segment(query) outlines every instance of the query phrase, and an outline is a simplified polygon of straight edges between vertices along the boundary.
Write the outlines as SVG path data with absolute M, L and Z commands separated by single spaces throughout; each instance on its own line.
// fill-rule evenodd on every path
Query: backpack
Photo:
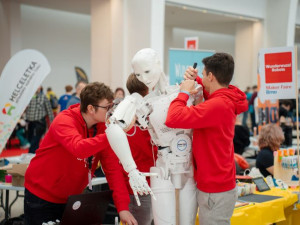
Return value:
M 57 109 L 58 107 L 58 100 L 56 96 L 54 95 L 50 95 L 50 102 L 52 109 Z

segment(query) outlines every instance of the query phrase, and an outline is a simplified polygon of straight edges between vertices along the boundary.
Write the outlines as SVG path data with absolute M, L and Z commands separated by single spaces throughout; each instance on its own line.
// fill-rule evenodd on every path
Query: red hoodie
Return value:
M 213 193 L 229 191 L 235 187 L 235 175 L 234 150 L 233 143 L 236 115 L 241 113 L 247 110 L 248 106 L 245 94 L 236 87 L 229 85 L 229 87 L 220 89 L 209 95 L 206 91 L 204 96 L 207 97 L 206 101 L 195 106 L 187 107 L 186 104 L 189 97 L 184 93 L 180 93 L 176 99 L 170 105 L 166 121 L 166 126 L 173 128 L 185 128 L 194 129 L 193 134 L 193 142 L 194 178 L 197 183 L 198 189 L 204 192 Z
M 122 168 L 117 157 L 111 149 L 104 130 L 105 130 L 105 123 L 97 123 L 97 135 L 93 137 L 94 128 L 89 130 L 89 138 L 87 138 L 87 128 L 80 111 L 80 105 L 76 104 L 61 112 L 54 120 L 45 136 L 45 137 L 39 148 L 36 152 L 36 156 L 32 159 L 25 175 L 25 187 L 33 194 L 47 201 L 55 203 L 66 203 L 69 195 L 80 194 L 88 184 L 88 167 L 86 167 L 85 159 L 92 155 L 95 156 L 93 163 L 92 172 L 93 174 L 100 158 L 100 160 L 111 190 L 113 190 L 113 198 L 118 211 L 125 210 L 129 210 L 128 206 L 130 201 L 124 178 L 123 177 Z

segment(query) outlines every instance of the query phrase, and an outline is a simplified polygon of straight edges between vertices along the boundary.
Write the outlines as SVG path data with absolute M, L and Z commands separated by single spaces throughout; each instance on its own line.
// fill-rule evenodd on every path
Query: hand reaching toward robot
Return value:
M 195 81 L 193 80 L 185 80 L 181 83 L 180 87 L 180 91 L 181 91 L 187 92 L 191 94 L 195 94 L 199 91 L 195 88 Z
M 197 65 L 197 63 L 194 63 L 193 67 L 188 67 L 184 75 L 184 80 L 181 84 L 180 89 L 182 91 L 186 91 L 190 93 L 192 95 L 194 95 L 195 100 L 194 104 L 196 105 L 202 102 L 203 102 L 203 87 L 195 81 L 198 75 L 198 69 L 196 69 Z
M 184 79 L 187 80 L 195 80 L 197 78 L 198 74 L 198 69 L 194 68 L 191 66 L 189 67 L 188 67 L 184 75 Z

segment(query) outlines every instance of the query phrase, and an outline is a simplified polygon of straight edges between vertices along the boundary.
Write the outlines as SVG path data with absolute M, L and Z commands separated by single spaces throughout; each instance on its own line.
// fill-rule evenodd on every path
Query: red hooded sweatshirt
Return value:
M 206 101 L 195 106 L 188 107 L 186 104 L 189 97 L 186 93 L 179 93 L 178 97 L 172 102 L 169 108 L 166 123 L 167 126 L 173 128 L 183 128 L 194 129 L 193 134 L 193 141 L 192 146 L 193 150 L 194 178 L 197 184 L 197 188 L 203 192 L 212 193 L 223 192 L 231 190 L 235 187 L 235 175 L 234 148 L 233 143 L 236 115 L 241 113 L 247 110 L 248 106 L 245 94 L 236 87 L 229 85 L 229 87 L 220 89 L 214 92 L 210 96 L 206 91 L 203 96 L 207 97 Z M 202 83 L 200 79 L 198 83 Z
M 40 198 L 53 203 L 66 203 L 69 195 L 80 194 L 88 184 L 88 167 L 85 159 L 94 154 L 94 159 L 92 169 L 93 174 L 100 158 L 100 160 L 110 188 L 113 192 L 114 202 L 117 208 L 118 212 L 129 209 L 128 206 L 130 201 L 129 196 L 123 176 L 122 168 L 117 157 L 111 149 L 104 130 L 105 130 L 105 123 L 97 123 L 97 135 L 93 137 L 94 128 L 89 129 L 89 138 L 87 138 L 87 129 L 86 124 L 80 112 L 80 105 L 76 104 L 63 111 L 55 118 L 39 148 L 36 152 L 36 156 L 32 159 L 25 175 L 25 187 L 32 193 Z

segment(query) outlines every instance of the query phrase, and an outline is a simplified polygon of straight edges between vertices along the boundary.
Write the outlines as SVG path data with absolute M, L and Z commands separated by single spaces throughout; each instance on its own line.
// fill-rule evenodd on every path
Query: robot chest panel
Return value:
M 149 117 L 149 120 L 151 128 L 149 131 L 155 144 L 159 146 L 170 146 L 172 140 L 181 129 L 173 129 L 166 126 L 165 123 L 170 103 L 177 95 L 177 94 L 167 96 L 163 96 L 155 101 L 151 102 L 152 111 Z

